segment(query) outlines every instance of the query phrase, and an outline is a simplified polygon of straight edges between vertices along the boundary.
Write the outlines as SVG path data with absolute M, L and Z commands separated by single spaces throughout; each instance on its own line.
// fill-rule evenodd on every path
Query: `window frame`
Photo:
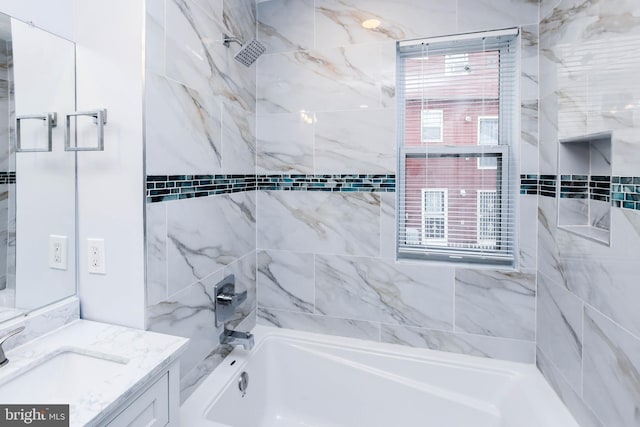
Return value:
M 519 133 L 518 108 L 518 65 L 521 59 L 518 54 L 519 32 L 517 28 L 469 35 L 454 35 L 416 41 L 402 41 L 397 43 L 398 63 L 398 164 L 397 199 L 398 213 L 396 223 L 396 256 L 398 260 L 419 260 L 451 262 L 455 265 L 474 265 L 479 264 L 496 268 L 514 268 L 517 264 L 517 221 L 517 137 Z M 499 82 L 498 145 L 493 146 L 476 144 L 460 145 L 431 144 L 405 145 L 406 107 L 404 62 L 413 57 L 428 56 L 460 51 L 443 44 L 468 39 L 477 46 L 481 43 L 484 50 L 487 38 L 493 38 L 492 46 L 483 51 L 498 50 L 501 58 L 505 54 L 508 68 L 502 68 L 503 61 L 498 59 L 498 76 Z M 417 237 L 423 233 L 409 227 L 406 221 L 410 212 L 416 211 L 408 205 L 412 202 L 406 198 L 408 182 L 406 166 L 410 158 L 453 157 L 477 157 L 482 156 L 496 157 L 496 191 L 499 208 L 497 214 L 499 223 L 495 248 L 486 250 L 478 243 L 461 248 L 454 245 L 441 246 L 433 245 L 416 245 L 409 235 Z M 440 43 L 436 49 L 431 49 L 431 43 Z M 429 98 L 422 98 L 425 106 L 429 104 Z M 475 52 L 476 47 L 471 47 L 466 52 Z

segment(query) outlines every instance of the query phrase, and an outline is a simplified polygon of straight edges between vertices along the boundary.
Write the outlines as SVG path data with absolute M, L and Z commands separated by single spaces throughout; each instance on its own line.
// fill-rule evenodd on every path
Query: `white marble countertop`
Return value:
M 67 402 L 23 402 L 27 403 L 70 403 L 70 426 L 91 426 L 96 425 L 131 396 L 141 390 L 148 380 L 156 376 L 168 367 L 185 349 L 189 339 L 84 320 L 77 320 L 52 332 L 7 352 L 10 363 L 0 369 L 0 386 L 8 382 L 56 354 L 67 351 L 90 355 L 107 355 L 115 360 L 127 360 L 126 365 L 106 381 L 96 382 L 95 387 L 83 392 L 77 401 Z M 0 403 L 10 400 L 10 396 L 0 396 Z

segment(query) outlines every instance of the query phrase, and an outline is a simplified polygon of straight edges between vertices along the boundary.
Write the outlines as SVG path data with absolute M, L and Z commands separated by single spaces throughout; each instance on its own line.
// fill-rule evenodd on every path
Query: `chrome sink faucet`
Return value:
M 7 333 L 7 334 L 0 338 L 0 367 L 4 366 L 9 363 L 9 361 L 6 356 L 4 352 L 4 350 L 2 346 L 7 340 L 17 334 L 22 332 L 25 328 L 26 327 L 22 326 L 20 327 L 15 329 Z
M 223 331 L 219 338 L 220 344 L 237 345 L 242 345 L 245 350 L 251 350 L 254 345 L 254 336 L 249 332 L 245 332 L 237 331 L 227 328 L 227 323 L 233 316 L 237 307 L 245 301 L 247 297 L 247 290 L 240 293 L 235 293 L 235 276 L 232 274 L 224 278 L 221 282 L 217 284 L 214 291 L 215 295 L 215 319 L 216 327 L 223 326 Z

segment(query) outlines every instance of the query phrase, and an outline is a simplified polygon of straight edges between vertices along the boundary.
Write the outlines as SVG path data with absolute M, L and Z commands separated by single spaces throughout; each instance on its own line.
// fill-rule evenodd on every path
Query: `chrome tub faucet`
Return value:
M 254 336 L 249 332 L 242 332 L 227 328 L 227 323 L 233 316 L 236 310 L 247 298 L 247 290 L 240 293 L 235 293 L 235 276 L 232 274 L 224 278 L 221 282 L 217 284 L 214 290 L 215 298 L 215 321 L 216 327 L 224 326 L 223 331 L 219 338 L 220 344 L 237 345 L 242 345 L 245 350 L 251 350 L 254 345 Z

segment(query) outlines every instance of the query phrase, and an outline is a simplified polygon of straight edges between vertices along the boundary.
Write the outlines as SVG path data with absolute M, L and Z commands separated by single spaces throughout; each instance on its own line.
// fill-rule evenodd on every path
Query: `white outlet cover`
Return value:
M 67 259 L 67 243 L 68 239 L 67 236 L 53 235 L 49 235 L 49 267 L 53 269 L 63 270 L 67 270 L 68 266 Z
M 91 239 L 87 239 L 87 248 L 88 272 L 92 274 L 106 274 L 105 255 L 105 248 L 104 239 L 93 239 L 89 238 Z

